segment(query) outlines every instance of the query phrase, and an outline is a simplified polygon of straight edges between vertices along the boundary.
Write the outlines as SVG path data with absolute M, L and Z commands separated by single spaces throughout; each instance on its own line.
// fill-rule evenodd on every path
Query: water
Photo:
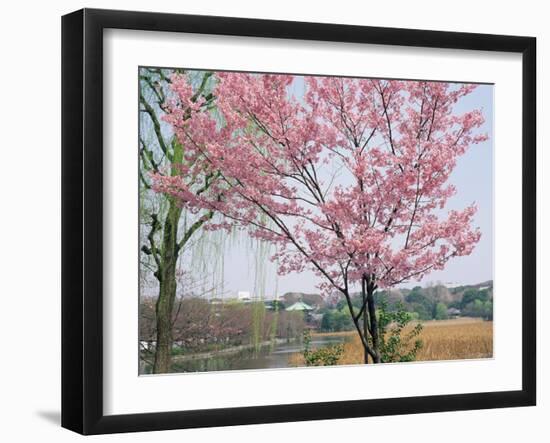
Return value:
M 264 346 L 258 351 L 251 349 L 242 350 L 234 353 L 226 354 L 204 358 L 200 358 L 175 361 L 172 366 L 174 372 L 195 372 L 218 371 L 235 370 L 258 369 L 284 368 L 289 367 L 289 357 L 295 353 L 301 353 L 303 350 L 303 344 L 297 341 L 276 344 L 272 346 Z M 351 339 L 349 335 L 326 335 L 318 336 L 312 335 L 311 348 L 318 348 L 343 343 Z

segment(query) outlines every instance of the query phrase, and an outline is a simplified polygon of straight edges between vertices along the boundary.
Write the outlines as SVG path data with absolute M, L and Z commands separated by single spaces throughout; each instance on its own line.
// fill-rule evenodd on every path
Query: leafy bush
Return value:
M 311 344 L 311 334 L 309 330 L 304 330 L 303 337 L 304 349 L 303 354 L 306 366 L 331 366 L 337 364 L 344 351 L 344 345 L 342 344 L 325 347 L 313 350 L 310 348 Z
M 382 362 L 407 362 L 414 361 L 418 352 L 422 347 L 422 342 L 418 337 L 421 332 L 423 327 L 420 323 L 416 324 L 410 332 L 404 333 L 403 330 L 411 321 L 411 314 L 405 310 L 402 303 L 397 303 L 394 310 L 388 310 L 387 302 L 383 301 L 379 305 L 378 315 L 380 348 Z

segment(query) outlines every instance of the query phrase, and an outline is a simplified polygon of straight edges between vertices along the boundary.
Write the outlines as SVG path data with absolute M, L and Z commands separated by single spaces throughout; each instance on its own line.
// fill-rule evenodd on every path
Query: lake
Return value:
M 285 342 L 287 341 L 261 347 L 259 351 L 251 348 L 243 349 L 234 352 L 205 357 L 179 359 L 175 356 L 172 368 L 174 373 L 185 372 L 199 372 L 254 369 L 261 369 L 284 368 L 289 367 L 288 361 L 291 354 L 303 352 L 303 344 L 299 341 Z M 312 334 L 311 348 L 318 348 L 343 343 L 350 340 L 350 335 L 338 334 L 328 334 L 318 335 Z

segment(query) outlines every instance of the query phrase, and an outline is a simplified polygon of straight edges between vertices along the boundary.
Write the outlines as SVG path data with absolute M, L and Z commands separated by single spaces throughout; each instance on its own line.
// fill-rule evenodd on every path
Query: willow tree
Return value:
M 276 245 L 279 274 L 312 269 L 321 279 L 320 287 L 328 292 L 337 292 L 346 299 L 354 325 L 364 347 L 364 362 L 382 362 L 380 334 L 374 295 L 375 290 L 411 280 L 418 280 L 432 271 L 443 269 L 452 258 L 471 254 L 482 233 L 472 225 L 476 207 L 473 203 L 462 210 L 446 210 L 448 200 L 456 191 L 449 179 L 458 159 L 473 145 L 486 139 L 486 135 L 476 132 L 483 122 L 481 111 L 474 109 L 458 114 L 454 105 L 475 88 L 471 85 L 436 82 L 310 77 L 304 82 L 305 94 L 299 98 L 291 93 L 294 76 L 221 73 L 214 93 L 224 124 L 216 124 L 205 114 L 197 121 L 185 120 L 186 106 L 171 108 L 167 119 L 173 126 L 178 139 L 189 146 L 188 155 L 200 169 L 187 168 L 180 177 L 155 176 L 154 187 L 196 209 L 219 211 L 226 219 L 217 227 L 240 226 L 253 236 Z M 182 177 L 206 172 L 219 174 L 220 179 L 201 195 L 192 194 Z M 192 90 L 173 86 L 181 102 L 189 106 L 193 99 Z M 357 289 L 363 298 L 360 308 L 353 307 L 351 296 Z M 332 166 L 337 172 L 326 173 Z
M 182 170 L 192 165 L 192 161 L 186 158 L 186 143 L 175 137 L 169 125 L 163 121 L 170 106 L 182 106 L 187 115 L 182 116 L 182 121 L 192 118 L 197 114 L 210 112 L 213 99 L 210 83 L 212 74 L 208 72 L 198 73 L 189 79 L 188 87 L 193 91 L 188 104 L 182 105 L 178 100 L 177 94 L 172 93 L 171 71 L 154 68 L 141 68 L 139 72 L 139 106 L 140 116 L 139 157 L 141 240 L 141 264 L 142 274 L 150 272 L 157 281 L 158 292 L 155 305 L 156 327 L 156 342 L 153 366 L 153 373 L 164 373 L 170 371 L 173 340 L 174 303 L 176 298 L 177 282 L 177 264 L 182 252 L 199 230 L 212 218 L 214 213 L 211 209 L 198 209 L 191 212 L 184 209 L 181 200 L 169 195 L 153 192 L 151 184 L 151 174 L 162 177 L 179 177 L 190 193 L 198 195 L 206 191 L 215 179 L 213 174 L 198 174 L 194 177 L 182 178 Z

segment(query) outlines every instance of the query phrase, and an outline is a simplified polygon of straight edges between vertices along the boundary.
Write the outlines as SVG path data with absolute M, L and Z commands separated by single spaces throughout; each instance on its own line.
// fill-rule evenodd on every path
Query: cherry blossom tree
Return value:
M 481 111 L 475 109 L 459 114 L 453 111 L 457 103 L 476 86 L 438 82 L 319 77 L 296 78 L 288 75 L 218 73 L 215 89 L 216 112 L 200 112 L 201 100 L 192 101 L 193 93 L 185 76 L 174 75 L 171 86 L 179 101 L 170 106 L 165 118 L 184 147 L 187 164 L 177 176 L 153 176 L 154 190 L 169 194 L 190 210 L 212 210 L 225 215 L 222 221 L 209 224 L 208 229 L 228 229 L 235 226 L 247 230 L 251 236 L 272 243 L 277 248 L 274 257 L 280 274 L 313 270 L 320 278 L 320 288 L 326 293 L 338 293 L 346 299 L 353 322 L 364 348 L 365 362 L 381 363 L 379 328 L 373 294 L 377 288 L 387 288 L 411 280 L 419 280 L 431 271 L 443 269 L 451 258 L 471 254 L 481 233 L 471 225 L 477 208 L 473 204 L 461 210 L 446 210 L 446 204 L 456 190 L 449 180 L 458 158 L 472 146 L 488 138 L 478 130 L 484 121 Z M 203 193 L 189 192 L 190 177 L 199 181 L 210 175 L 217 180 Z M 351 303 L 352 295 L 359 290 L 363 303 L 358 310 Z M 304 94 L 294 93 L 301 87 Z

